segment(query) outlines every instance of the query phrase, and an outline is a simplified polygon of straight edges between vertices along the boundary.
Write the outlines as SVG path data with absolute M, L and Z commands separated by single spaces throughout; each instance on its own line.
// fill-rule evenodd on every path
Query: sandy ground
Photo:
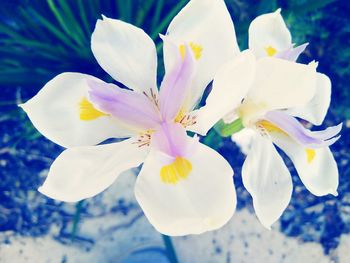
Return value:
M 78 241 L 64 243 L 58 240 L 59 232 L 59 227 L 52 227 L 46 236 L 37 238 L 17 236 L 10 232 L 4 232 L 0 234 L 0 262 L 9 263 L 33 262 L 38 263 L 45 262 L 67 262 L 71 263 L 90 262 L 145 262 L 144 258 L 149 262 L 161 263 L 167 261 L 164 255 L 164 248 L 160 234 L 156 232 L 143 215 L 133 195 L 133 185 L 136 177 L 130 172 L 121 176 L 114 185 L 102 194 L 102 201 L 104 209 L 108 210 L 118 198 L 123 198 L 128 203 L 135 204 L 135 208 L 130 210 L 127 214 L 119 212 L 113 212 L 81 220 L 79 224 Z M 342 236 L 340 246 L 329 255 L 324 255 L 321 244 L 311 242 L 304 243 L 295 238 L 287 237 L 278 231 L 279 227 L 277 222 L 271 231 L 264 229 L 260 224 L 254 214 L 244 209 L 237 212 L 227 225 L 218 230 L 197 236 L 177 237 L 172 239 L 180 262 L 185 263 L 247 262 L 245 263 L 264 262 L 272 263 L 277 262 L 315 262 L 319 263 L 328 262 L 350 262 L 350 256 L 348 252 L 350 245 L 350 235 Z M 94 214 L 94 199 L 89 199 L 89 204 Z M 72 205 L 67 205 L 67 209 L 71 209 Z

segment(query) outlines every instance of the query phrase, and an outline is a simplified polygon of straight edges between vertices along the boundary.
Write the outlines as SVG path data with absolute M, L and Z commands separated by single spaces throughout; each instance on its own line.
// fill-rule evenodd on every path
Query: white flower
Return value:
M 78 73 L 63 73 L 48 82 L 36 96 L 21 106 L 27 113 L 33 124 L 44 136 L 67 149 L 61 153 L 51 166 L 48 177 L 39 191 L 52 198 L 69 202 L 75 202 L 95 195 L 103 191 L 115 181 L 122 172 L 144 163 L 136 182 L 135 195 L 147 218 L 159 232 L 169 235 L 197 234 L 219 228 L 227 222 L 234 212 L 236 204 L 236 196 L 232 178 L 233 172 L 226 160 L 220 155 L 194 138 L 187 136 L 186 132 L 200 116 L 192 111 L 197 104 L 206 86 L 212 79 L 218 67 L 239 52 L 230 16 L 222 0 L 191 0 L 172 21 L 164 38 L 164 53 L 166 73 L 159 93 L 156 86 L 156 76 L 157 58 L 154 43 L 142 30 L 124 22 L 104 17 L 97 22 L 91 43 L 93 54 L 103 69 L 115 79 L 131 89 L 123 89 L 113 84 L 108 84 L 92 76 Z M 118 143 L 96 145 L 109 138 L 130 138 Z
M 292 161 L 302 181 L 308 190 L 315 195 L 320 196 L 330 194 L 337 195 L 338 179 L 338 167 L 328 146 L 336 141 L 342 125 L 331 127 L 323 131 L 309 131 L 294 117 L 298 117 L 317 125 L 323 122 L 330 103 L 331 83 L 326 75 L 316 72 L 317 63 L 312 63 L 305 65 L 294 62 L 305 46 L 293 48 L 289 31 L 284 23 L 279 10 L 274 13 L 263 15 L 255 19 L 251 24 L 249 30 L 249 50 L 244 51 L 220 69 L 214 79 L 211 97 L 207 99 L 206 106 L 199 110 L 206 113 L 205 118 L 198 118 L 196 124 L 191 130 L 204 135 L 210 129 L 211 125 L 228 114 L 232 116 L 237 116 L 245 128 L 249 129 L 254 134 L 249 141 L 249 134 L 243 137 L 246 142 L 245 147 L 250 149 L 242 169 L 243 184 L 252 196 L 256 214 L 263 225 L 268 228 L 279 218 L 289 203 L 292 192 L 292 182 L 290 174 L 282 159 L 275 148 L 274 144 L 283 150 Z

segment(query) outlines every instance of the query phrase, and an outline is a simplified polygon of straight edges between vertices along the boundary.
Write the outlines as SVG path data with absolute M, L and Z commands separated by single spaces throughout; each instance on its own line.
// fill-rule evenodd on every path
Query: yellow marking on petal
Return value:
M 189 45 L 193 53 L 196 60 L 199 60 L 201 58 L 202 54 L 202 50 L 203 50 L 202 46 L 199 45 L 192 42 L 190 42 Z M 186 50 L 185 45 L 184 46 L 183 44 L 179 46 L 179 49 L 182 59 L 184 59 Z
M 269 46 L 265 48 L 265 50 L 268 56 L 272 57 L 273 56 L 277 53 L 277 51 L 274 47 L 270 46 Z
M 102 116 L 108 116 L 108 114 L 106 114 L 94 108 L 94 106 L 85 98 L 87 97 L 83 97 L 79 104 L 79 110 L 80 110 L 79 114 L 80 120 L 87 121 L 93 120 L 98 118 Z
M 194 54 L 195 59 L 199 60 L 200 59 L 202 55 L 202 51 L 203 49 L 200 45 L 196 44 L 195 44 L 191 42 L 190 45 L 191 48 Z
M 314 159 L 316 155 L 316 151 L 314 149 L 310 149 L 309 148 L 305 149 L 305 150 L 307 157 L 307 162 L 310 164 Z
M 186 115 L 186 111 L 182 108 L 181 108 L 174 120 L 176 123 L 180 123 L 182 120 Z
M 257 123 L 257 124 L 263 128 L 268 132 L 275 132 L 282 133 L 286 135 L 288 135 L 288 134 L 277 126 L 268 121 L 264 120 L 262 120 Z
M 192 171 L 192 166 L 191 162 L 184 158 L 180 157 L 176 157 L 176 159 L 171 164 L 163 166 L 161 169 L 160 174 L 161 179 L 163 183 L 175 184 L 179 182 L 178 181 L 182 179 L 186 179 L 191 171 Z

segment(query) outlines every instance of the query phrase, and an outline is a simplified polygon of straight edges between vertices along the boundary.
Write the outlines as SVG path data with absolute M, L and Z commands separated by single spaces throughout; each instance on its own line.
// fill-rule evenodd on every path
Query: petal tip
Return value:
M 316 70 L 318 66 L 319 62 L 314 60 L 312 61 L 307 65 L 310 66 L 312 68 L 314 68 Z
M 282 9 L 280 8 L 279 8 L 274 12 L 276 14 L 280 14 Z
M 342 122 L 338 124 L 337 127 L 339 129 L 339 133 L 342 129 L 343 127 L 343 122 Z
M 46 196 L 50 198 L 52 198 L 50 196 L 45 189 L 45 186 L 43 185 L 41 186 L 37 189 L 37 191 Z
M 18 104 L 16 105 L 25 111 L 26 105 L 26 103 L 20 103 L 22 104 Z
M 262 224 L 264 227 L 265 228 L 270 231 L 272 230 L 271 225 L 269 224 L 262 223 Z

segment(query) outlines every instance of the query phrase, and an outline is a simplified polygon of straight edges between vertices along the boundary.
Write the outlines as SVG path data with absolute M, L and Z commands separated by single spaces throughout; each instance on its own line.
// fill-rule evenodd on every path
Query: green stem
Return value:
M 235 133 L 236 133 L 244 129 L 244 127 L 241 119 L 236 119 L 236 120 L 228 124 L 225 124 L 221 119 L 215 126 L 215 130 L 223 137 L 228 137 Z
M 72 228 L 71 233 L 71 237 L 73 240 L 77 232 L 78 228 L 78 224 L 80 220 L 81 209 L 84 201 L 79 201 L 76 205 L 76 211 L 74 215 Z
M 171 263 L 177 263 L 179 262 L 177 258 L 175 250 L 170 237 L 166 235 L 162 235 L 163 241 L 167 252 L 168 258 L 169 259 Z

